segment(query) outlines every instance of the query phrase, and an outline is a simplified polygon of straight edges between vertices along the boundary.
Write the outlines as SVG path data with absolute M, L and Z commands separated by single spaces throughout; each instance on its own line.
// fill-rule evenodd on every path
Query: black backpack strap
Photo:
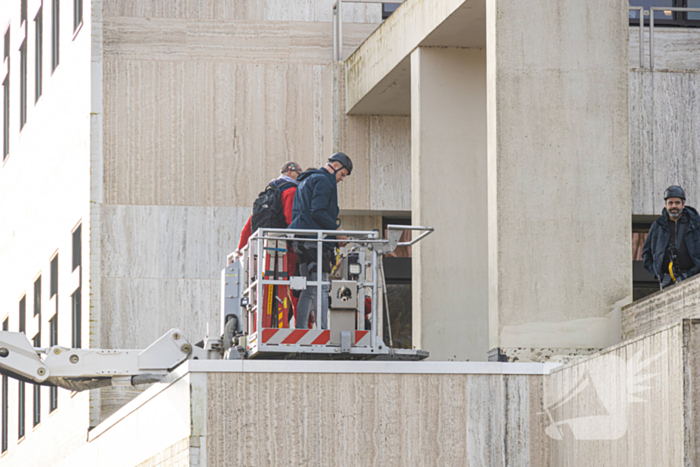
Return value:
M 676 249 L 680 249 L 683 238 L 686 231 L 686 223 L 680 223 L 680 225 L 678 225 L 678 229 L 676 239 Z

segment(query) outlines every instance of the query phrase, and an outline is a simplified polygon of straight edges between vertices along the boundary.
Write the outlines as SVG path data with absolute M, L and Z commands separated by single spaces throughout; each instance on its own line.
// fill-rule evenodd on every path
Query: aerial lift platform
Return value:
M 389 346 L 384 339 L 384 316 L 389 317 L 382 258 L 400 246 L 411 246 L 433 232 L 433 227 L 388 225 L 386 238 L 381 238 L 378 231 L 342 231 L 271 229 L 261 228 L 253 234 L 238 261 L 230 254 L 222 274 L 221 333 L 219 337 L 206 336 L 200 343 L 192 344 L 179 329 L 171 329 L 144 350 L 112 349 L 73 349 L 56 345 L 49 348 L 34 348 L 24 333 L 0 331 L 0 373 L 29 383 L 61 387 L 74 391 L 110 386 L 132 386 L 157 382 L 188 359 L 375 359 L 422 360 L 429 354 L 422 350 L 393 348 L 389 327 Z M 295 242 L 301 242 L 317 255 L 316 264 L 322 264 L 324 247 L 336 254 L 328 280 L 309 281 L 304 276 L 287 276 L 287 262 L 290 249 Z M 321 329 L 319 317 L 313 329 L 292 328 L 291 298 L 293 293 L 316 287 L 316 316 L 322 308 L 322 294 L 324 285 L 329 288 L 328 329 Z M 400 242 L 401 234 L 406 230 L 422 232 L 411 241 Z M 348 240 L 339 240 L 334 236 L 346 236 Z

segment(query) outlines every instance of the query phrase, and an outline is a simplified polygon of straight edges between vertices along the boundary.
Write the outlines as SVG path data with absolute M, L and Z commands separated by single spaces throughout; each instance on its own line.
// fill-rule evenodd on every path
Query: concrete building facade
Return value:
M 660 214 L 662 189 L 675 182 L 684 185 L 691 201 L 700 197 L 696 181 L 700 154 L 697 55 L 700 34 L 695 28 L 656 29 L 656 69 L 638 66 L 638 29 L 629 25 L 627 2 L 502 0 L 408 0 L 384 21 L 380 4 L 343 4 L 343 59 L 332 62 L 332 0 L 145 0 L 17 0 L 0 4 L 0 18 L 6 54 L 2 70 L 7 148 L 0 171 L 0 317 L 11 331 L 22 330 L 40 346 L 59 345 L 99 348 L 144 348 L 170 327 L 182 328 L 191 339 L 218 332 L 219 275 L 257 194 L 288 159 L 316 167 L 338 149 L 352 156 L 356 171 L 339 188 L 343 229 L 382 229 L 386 216 L 435 227 L 435 235 L 412 251 L 412 346 L 430 351 L 432 361 L 563 360 L 620 343 L 620 309 L 632 300 L 633 271 L 630 267 L 633 222 Z M 205 444 L 230 429 L 226 386 L 239 384 L 240 368 L 184 369 L 175 378 L 146 392 L 109 388 L 78 393 L 42 388 L 7 380 L 6 439 L 0 465 L 50 465 L 94 458 L 107 465 L 117 457 L 117 441 L 135 427 L 150 433 L 170 423 L 175 428 L 129 458 L 127 465 L 227 465 L 238 444 Z M 340 380 L 358 390 L 320 398 L 328 415 L 364 396 L 371 404 L 352 417 L 403 412 L 439 422 L 438 446 L 452 427 L 465 434 L 467 445 L 453 444 L 443 455 L 494 465 L 505 456 L 521 465 L 547 465 L 564 451 L 544 447 L 544 422 L 528 418 L 529 405 L 500 406 L 486 393 L 498 387 L 536 406 L 549 380 L 543 366 L 524 375 L 503 366 L 441 368 L 434 407 L 391 406 L 393 396 L 407 397 L 426 383 L 406 369 L 361 370 L 376 376 L 347 376 L 342 370 L 301 382 L 263 364 L 247 384 L 261 387 L 259 398 L 282 386 L 331 387 Z M 334 459 L 432 462 L 440 453 L 416 448 L 407 434 L 379 422 L 373 429 L 403 440 L 398 450 L 334 451 Z M 291 460 L 322 461 L 326 446 L 281 444 L 259 463 Z M 159 395 L 168 391 L 179 394 L 172 419 L 161 417 Z M 519 426 L 530 426 L 522 451 L 502 453 Z M 520 413 L 497 427 L 487 426 L 494 417 Z M 474 406 L 485 412 L 464 422 Z M 345 432 L 362 445 L 361 432 Z M 129 419 L 136 414 L 150 426 Z

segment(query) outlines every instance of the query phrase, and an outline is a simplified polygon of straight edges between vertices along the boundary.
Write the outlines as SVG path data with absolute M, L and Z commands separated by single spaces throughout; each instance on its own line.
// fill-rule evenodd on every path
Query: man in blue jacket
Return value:
M 685 192 L 680 186 L 671 186 L 664 192 L 665 206 L 661 216 L 652 225 L 643 248 L 644 267 L 656 277 L 662 289 L 673 284 L 689 278 L 700 272 L 700 216 L 694 208 L 685 205 Z
M 336 153 L 328 159 L 328 163 L 323 168 L 307 170 L 297 178 L 299 184 L 295 196 L 292 214 L 292 222 L 288 228 L 293 229 L 334 230 L 338 228 L 337 220 L 339 212 L 337 193 L 337 184 L 352 173 L 353 164 L 349 157 L 343 153 Z M 317 280 L 317 242 L 295 242 L 295 249 L 299 258 L 299 271 L 309 281 Z M 312 285 L 301 292 L 297 308 L 296 328 L 307 329 L 309 314 L 315 300 L 317 288 Z M 334 245 L 330 243 L 325 243 L 322 252 L 322 280 L 327 282 L 332 262 Z M 322 309 L 317 324 L 319 328 L 328 329 L 328 285 L 322 287 Z M 337 239 L 346 239 L 342 235 Z

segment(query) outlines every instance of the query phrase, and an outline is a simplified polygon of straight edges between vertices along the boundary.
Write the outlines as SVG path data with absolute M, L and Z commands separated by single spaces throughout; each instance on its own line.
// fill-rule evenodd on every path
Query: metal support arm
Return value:
M 191 357 L 208 358 L 208 351 L 191 345 L 178 329 L 171 329 L 147 348 L 143 350 L 122 350 L 74 349 L 58 346 L 47 349 L 34 348 L 24 333 L 0 331 L 0 373 L 27 382 L 44 385 L 57 386 L 76 391 L 112 385 L 117 386 L 130 386 L 155 382 L 161 379 L 170 371 Z M 42 352 L 46 356 L 41 358 Z

